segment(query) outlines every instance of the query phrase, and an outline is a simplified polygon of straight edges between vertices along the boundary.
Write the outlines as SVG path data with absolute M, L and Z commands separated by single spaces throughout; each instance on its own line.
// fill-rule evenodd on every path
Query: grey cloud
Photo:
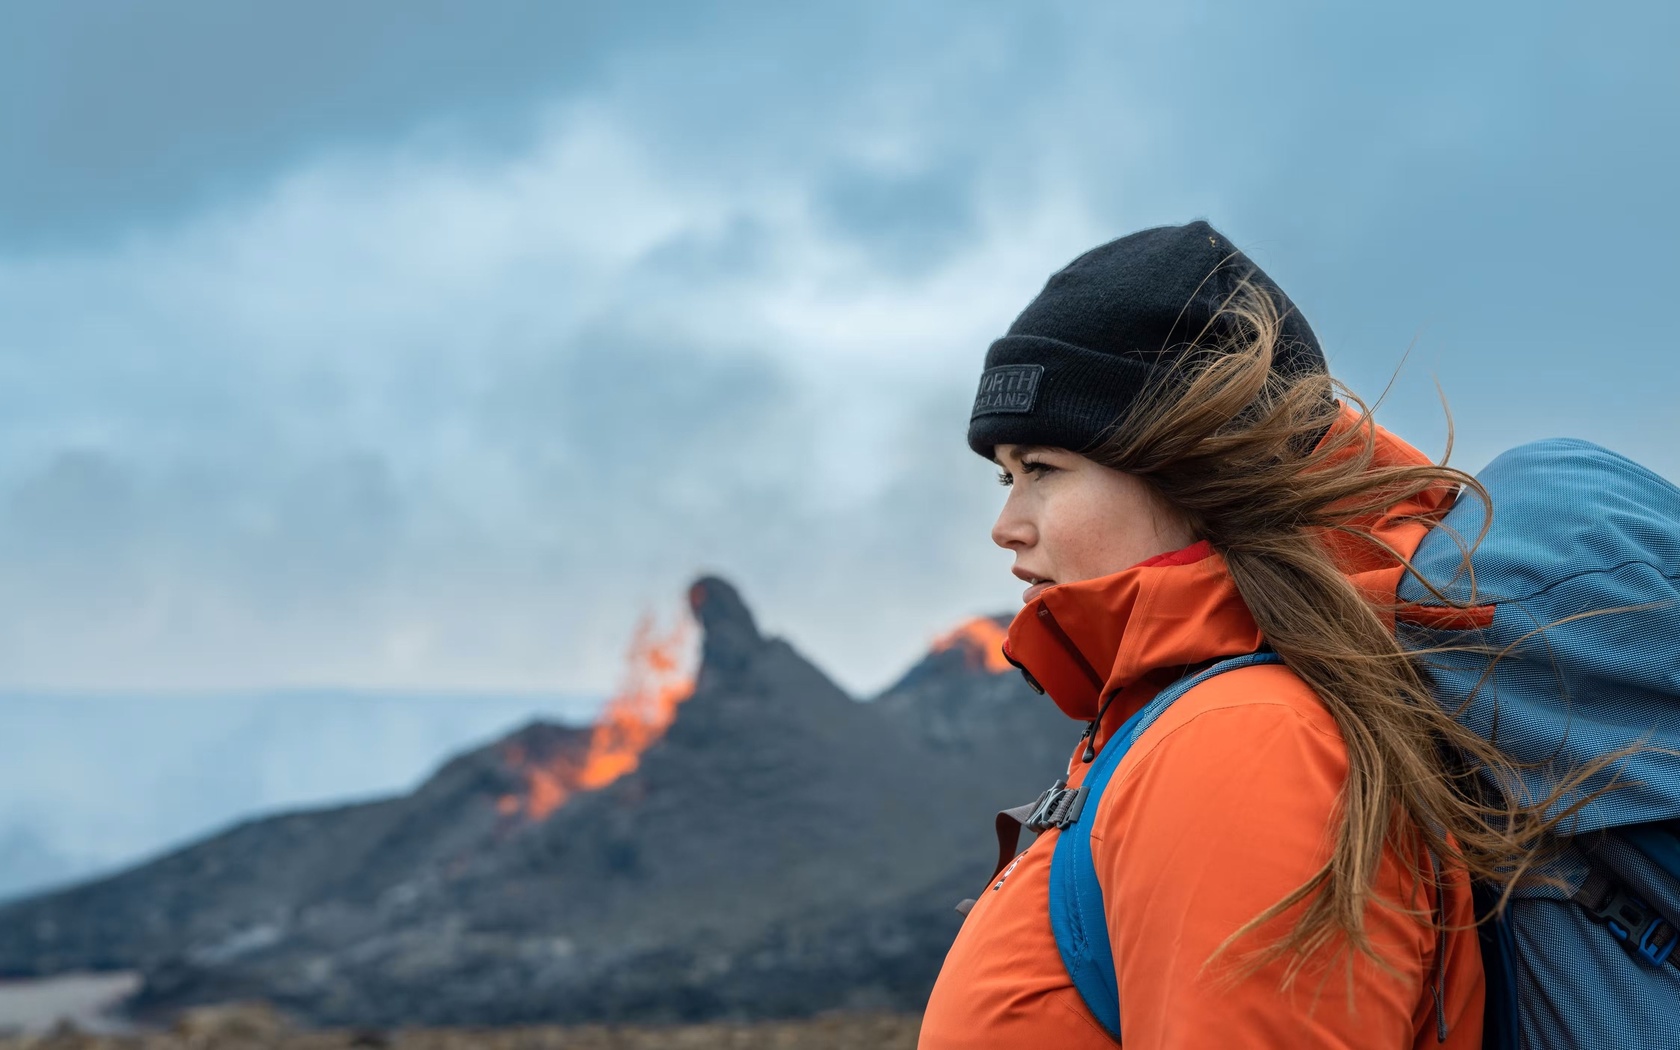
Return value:
M 716 454 L 753 439 L 753 431 L 788 393 L 787 384 L 770 362 L 739 356 L 715 356 L 689 342 L 682 330 L 627 332 L 601 324 L 582 331 L 566 346 L 500 376 L 485 402 L 486 414 L 509 429 L 514 454 L 542 457 L 558 474 L 615 500 L 645 489 L 648 478 L 716 464 Z
M 282 168 L 332 146 L 399 139 L 432 125 L 472 148 L 501 150 L 528 140 L 530 110 L 557 93 L 577 90 L 598 78 L 603 64 L 628 43 L 689 35 L 705 13 L 693 4 L 565 5 L 516 0 L 487 5 L 435 0 L 344 5 L 311 0 L 280 6 L 207 7 L 192 0 L 117 0 L 93 14 L 57 5 L 7 3 L 0 55 L 0 136 L 15 160 L 0 171 L 0 242 L 58 244 L 190 214 L 209 200 L 238 199 Z
M 93 450 L 65 449 L 9 493 L 4 503 L 4 523 L 11 550 L 45 560 L 92 558 L 96 561 L 119 555 L 132 535 L 138 509 L 134 487 L 124 469 L 109 456 Z
M 904 174 L 878 172 L 859 167 L 847 167 L 830 174 L 818 194 L 818 207 L 828 223 L 828 230 L 836 239 L 864 244 L 883 270 L 909 274 L 926 273 L 972 242 L 979 232 L 972 199 L 972 179 L 952 170 L 933 170 Z
M 11 120 L 38 136 L 51 109 L 79 155 L 40 154 L 8 175 L 46 207 L 15 223 L 0 290 L 0 492 L 10 493 L 0 573 L 37 601 L 0 653 L 34 677 L 102 655 L 126 673 L 165 676 L 177 665 L 216 680 L 378 675 L 602 682 L 636 605 L 663 599 L 700 567 L 723 569 L 854 683 L 881 679 L 930 625 L 1009 597 L 985 535 L 992 497 L 960 439 L 970 366 L 984 349 L 978 318 L 1002 326 L 1052 268 L 1102 237 L 1206 213 L 1292 289 L 1355 387 L 1376 391 L 1413 337 L 1424 332 L 1386 417 L 1424 444 L 1441 430 L 1428 376 L 1439 370 L 1456 404 L 1465 463 L 1547 430 L 1582 432 L 1677 473 L 1660 310 L 1671 282 L 1673 136 L 1652 135 L 1675 73 L 1655 52 L 1674 14 L 1650 6 L 1627 41 L 1551 7 L 1470 12 L 1430 3 L 1399 16 L 1310 10 L 963 6 L 742 7 L 698 16 L 579 15 L 541 4 L 481 16 L 441 3 L 399 21 L 382 4 L 358 7 L 338 39 L 318 39 L 310 7 L 208 21 L 184 5 L 154 5 L 121 46 L 96 28 L 38 25 L 37 36 L 135 83 L 120 99 L 93 73 Z M 579 179 L 544 167 L 548 137 L 581 112 L 632 145 L 642 202 L 617 167 Z M 51 88 L 43 58 L 0 66 L 36 93 Z M 153 232 L 118 249 L 97 248 L 146 215 Z M 197 90 L 236 58 L 250 68 L 213 93 Z M 174 81 L 145 63 L 191 50 Z M 119 172 L 134 185 L 82 210 Z M 110 132 L 94 103 L 140 130 Z
M 777 232 L 770 224 L 758 216 L 736 214 L 716 230 L 690 230 L 657 245 L 638 261 L 631 270 L 633 283 L 643 304 L 658 302 L 661 297 L 670 297 L 680 301 L 690 294 L 695 282 L 723 277 L 736 280 L 750 280 L 765 274 L 774 263 Z
M 0 169 L 0 243 L 52 248 L 106 239 L 115 231 L 158 228 L 207 206 L 242 201 L 269 184 L 276 173 L 332 149 L 401 145 L 417 136 L 460 153 L 505 156 L 528 149 L 544 107 L 557 98 L 655 92 L 668 141 L 730 150 L 751 139 L 807 142 L 820 153 L 825 121 L 809 120 L 892 66 L 936 62 L 964 38 L 1006 16 L 1024 27 L 1034 23 L 996 3 L 908 12 L 895 5 L 654 4 L 583 6 L 509 0 L 490 5 L 441 0 L 343 5 L 307 0 L 280 8 L 250 6 L 209 12 L 194 0 L 118 1 L 92 16 L 51 5 L 6 4 L 7 35 L 0 39 L 0 139 L 14 145 L 14 163 Z
M 125 466 L 99 452 L 71 448 L 59 452 L 0 499 L 0 587 L 7 596 L 9 638 L 0 642 L 0 653 L 15 646 L 25 649 L 42 641 L 36 632 L 49 631 L 66 605 L 80 607 L 92 622 L 106 622 L 131 616 L 144 604 L 144 546 L 143 497 Z
M 388 464 L 378 454 L 347 452 L 272 480 L 272 487 L 241 493 L 241 500 L 261 499 L 259 504 L 225 508 L 228 516 L 218 524 L 225 542 L 239 544 L 232 565 L 208 567 L 244 584 L 253 605 L 280 613 L 322 614 L 342 598 L 385 586 L 394 560 L 407 540 L 404 530 L 414 512 L 407 495 L 399 491 Z M 169 535 L 202 533 L 187 522 L 178 520 Z M 184 562 L 192 553 L 180 550 Z

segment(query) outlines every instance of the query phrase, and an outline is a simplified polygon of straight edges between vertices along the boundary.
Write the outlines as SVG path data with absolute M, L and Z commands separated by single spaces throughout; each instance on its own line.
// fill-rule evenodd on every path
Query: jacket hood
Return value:
M 1084 722 L 1097 718 L 1103 699 L 1117 693 L 1113 716 L 1122 719 L 1143 705 L 1160 687 L 1206 662 L 1256 651 L 1265 641 L 1230 575 L 1224 557 L 1203 541 L 1107 576 L 1049 587 L 1020 610 L 1009 628 L 1004 653 L 1070 717 Z M 1357 523 L 1408 557 L 1431 526 L 1429 519 L 1450 505 L 1456 489 L 1444 484 L 1397 503 L 1375 519 Z M 1328 541 L 1348 578 L 1377 603 L 1392 606 L 1404 565 L 1373 545 L 1334 533 Z M 1419 451 L 1370 421 L 1375 441 L 1374 466 L 1425 465 L 1432 461 Z M 1344 406 L 1330 433 L 1361 425 L 1358 413 Z

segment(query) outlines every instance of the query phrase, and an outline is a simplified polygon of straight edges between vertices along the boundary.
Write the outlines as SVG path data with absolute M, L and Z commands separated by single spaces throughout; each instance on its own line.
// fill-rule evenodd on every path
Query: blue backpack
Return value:
M 1472 641 L 1506 653 L 1490 670 L 1488 657 L 1472 653 L 1430 655 L 1426 660 L 1440 704 L 1528 769 L 1522 775 L 1531 799 L 1545 798 L 1556 774 L 1640 741 L 1659 749 L 1637 753 L 1583 786 L 1581 797 L 1615 778 L 1619 787 L 1581 807 L 1566 823 L 1566 854 L 1548 871 L 1566 886 L 1519 886 L 1504 911 L 1479 929 L 1488 992 L 1484 1044 L 1490 1050 L 1608 1050 L 1626 1047 L 1680 1047 L 1680 710 L 1680 489 L 1631 461 L 1587 442 L 1551 439 L 1522 446 L 1497 458 L 1479 477 L 1492 497 L 1495 519 L 1472 559 L 1475 586 L 1462 568 L 1461 542 L 1474 542 L 1486 517 L 1481 500 L 1463 498 L 1420 545 L 1412 564 L 1453 601 L 1494 607 L 1491 627 L 1478 628 Z M 1117 1041 L 1122 1030 L 1116 976 L 1086 820 L 1130 745 L 1180 696 L 1216 674 L 1280 658 L 1265 651 L 1224 661 L 1165 690 L 1123 725 L 1097 756 L 1077 791 L 1058 783 L 1035 803 L 999 815 L 1000 855 L 1012 853 L 1018 827 L 1060 829 L 1050 872 L 1050 919 L 1064 963 L 1091 1012 Z M 1462 643 L 1462 633 L 1401 624 L 1400 640 L 1412 650 Z M 1398 590 L 1401 601 L 1425 606 L 1442 604 L 1416 577 L 1407 575 Z M 1497 895 L 1490 887 L 1477 887 L 1479 914 L 1490 912 Z

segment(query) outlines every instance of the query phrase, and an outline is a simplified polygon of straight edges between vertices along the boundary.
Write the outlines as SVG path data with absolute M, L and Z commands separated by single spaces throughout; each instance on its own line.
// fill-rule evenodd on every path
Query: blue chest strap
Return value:
M 1098 753 L 1078 789 L 1051 789 L 1036 805 L 1049 820 L 1041 826 L 1061 828 L 1052 859 L 1049 890 L 1050 920 L 1060 954 L 1073 983 L 1093 1015 L 1116 1041 L 1120 1038 L 1119 995 L 1105 909 L 1091 851 L 1090 820 L 1079 819 L 1085 814 L 1095 814 L 1100 797 L 1128 750 L 1171 704 L 1196 686 L 1221 673 L 1262 664 L 1282 663 L 1281 657 L 1268 651 L 1227 659 L 1169 686 L 1125 722 Z

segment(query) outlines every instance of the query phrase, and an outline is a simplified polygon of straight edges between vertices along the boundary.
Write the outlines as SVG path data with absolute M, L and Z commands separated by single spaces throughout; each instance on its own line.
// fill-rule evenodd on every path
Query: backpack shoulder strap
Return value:
M 1062 960 L 1087 1007 L 1113 1038 L 1121 1039 L 1117 977 L 1112 954 L 1103 899 L 1091 852 L 1090 829 L 1092 818 L 1078 819 L 1096 812 L 1099 798 L 1129 748 L 1172 703 L 1196 686 L 1219 674 L 1252 665 L 1283 662 L 1275 652 L 1263 651 L 1221 661 L 1203 671 L 1172 684 L 1126 721 L 1098 753 L 1080 788 L 1081 804 L 1073 821 L 1064 824 L 1054 850 L 1050 874 L 1049 909 L 1052 928 Z

